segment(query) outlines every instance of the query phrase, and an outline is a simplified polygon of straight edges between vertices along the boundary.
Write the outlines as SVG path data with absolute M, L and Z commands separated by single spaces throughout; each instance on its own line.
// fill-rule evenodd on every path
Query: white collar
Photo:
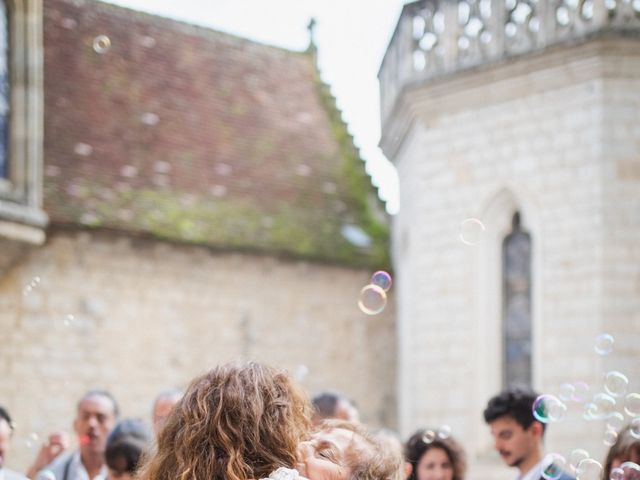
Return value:
M 81 460 L 80 452 L 79 450 L 74 453 L 72 458 L 70 467 L 71 471 L 77 471 L 79 480 L 106 480 L 108 473 L 108 469 L 105 462 L 102 466 L 99 473 L 92 479 L 89 478 L 89 475 L 84 465 Z

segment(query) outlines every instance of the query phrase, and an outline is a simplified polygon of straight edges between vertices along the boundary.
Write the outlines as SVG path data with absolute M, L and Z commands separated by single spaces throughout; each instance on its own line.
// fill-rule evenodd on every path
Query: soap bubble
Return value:
M 426 444 L 430 444 L 431 443 L 435 440 L 436 436 L 436 432 L 432 430 L 427 430 L 422 437 L 422 441 Z
M 619 468 L 624 471 L 625 479 L 636 480 L 640 477 L 640 467 L 636 462 L 628 461 L 621 464 Z
M 599 393 L 594 396 L 592 403 L 594 407 L 593 412 L 593 418 L 597 420 L 607 419 L 615 410 L 616 406 L 616 402 L 613 397 L 605 393 Z
M 597 414 L 598 410 L 597 406 L 593 403 L 591 402 L 584 405 L 583 416 L 584 419 L 588 421 L 595 420 L 597 419 Z
M 594 348 L 595 352 L 600 355 L 608 355 L 613 351 L 613 347 L 615 340 L 613 336 L 604 332 L 603 334 L 598 335 L 595 341 Z
M 604 386 L 605 391 L 610 395 L 614 397 L 622 397 L 626 392 L 629 382 L 628 378 L 625 375 L 618 371 L 610 371 L 605 375 Z
M 449 425 L 443 425 L 438 429 L 437 434 L 437 436 L 442 439 L 446 439 L 450 437 L 452 429 Z
M 623 427 L 625 423 L 625 418 L 621 413 L 616 411 L 611 414 L 607 419 L 607 428 L 616 432 L 620 431 Z
M 571 453 L 569 459 L 570 466 L 573 472 L 576 472 L 580 463 L 584 460 L 588 459 L 590 456 L 586 450 L 582 449 L 574 449 Z
M 387 303 L 387 299 L 385 291 L 377 285 L 367 285 L 361 290 L 358 302 L 358 306 L 362 312 L 368 315 L 374 315 L 383 311 Z
M 40 283 L 42 279 L 38 276 L 36 276 L 33 278 L 24 286 L 23 291 L 23 295 L 27 295 L 33 291 Z
M 459 237 L 462 242 L 463 243 L 470 246 L 474 246 L 478 244 L 481 240 L 486 229 L 483 223 L 479 220 L 475 218 L 468 218 L 461 223 Z
M 386 292 L 390 289 L 392 283 L 392 279 L 390 274 L 385 271 L 377 271 L 372 275 L 371 280 L 371 284 L 375 285 L 381 288 Z
M 563 469 L 566 463 L 566 461 L 564 457 L 556 453 L 552 453 L 545 456 L 543 463 L 544 467 L 542 474 L 542 478 L 549 480 L 556 480 L 561 477 L 563 473 Z
M 109 37 L 105 35 L 99 35 L 94 38 L 93 43 L 93 48 L 96 53 L 103 54 L 107 53 L 111 47 L 111 41 Z
M 556 397 L 552 395 L 547 394 L 543 395 L 540 395 L 534 402 L 532 409 L 533 414 L 536 419 L 541 422 L 544 423 L 558 422 L 564 419 L 567 409 L 565 405 Z
M 631 393 L 626 396 L 625 401 L 624 407 L 625 413 L 631 417 L 635 417 L 640 416 L 640 393 Z
M 75 325 L 76 324 L 76 320 L 74 315 L 70 314 L 66 314 L 63 320 L 63 325 L 66 327 L 71 327 Z
M 575 387 L 573 384 L 567 383 L 563 383 L 560 387 L 560 391 L 559 396 L 560 400 L 565 401 L 569 401 L 573 400 L 575 391 Z
M 624 478 L 624 471 L 621 467 L 616 467 L 611 470 L 610 476 L 610 480 L 623 480 Z
M 586 382 L 582 381 L 578 381 L 573 384 L 574 388 L 574 392 L 572 398 L 573 401 L 579 403 L 584 403 L 589 397 L 590 386 Z
M 598 461 L 588 458 L 581 461 L 578 466 L 576 472 L 576 476 L 578 480 L 596 480 L 600 479 L 602 471 L 602 465 Z

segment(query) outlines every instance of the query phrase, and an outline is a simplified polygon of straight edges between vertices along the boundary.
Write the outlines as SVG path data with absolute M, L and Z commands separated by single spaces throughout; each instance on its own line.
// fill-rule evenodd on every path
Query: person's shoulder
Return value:
M 3 469 L 4 479 L 5 480 L 28 480 L 26 476 L 18 472 L 5 468 Z

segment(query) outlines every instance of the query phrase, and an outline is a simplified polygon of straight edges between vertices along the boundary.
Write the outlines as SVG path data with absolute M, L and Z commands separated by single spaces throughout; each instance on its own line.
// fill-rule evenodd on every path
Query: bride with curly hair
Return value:
M 264 478 L 282 468 L 293 469 L 296 464 L 296 448 L 307 437 L 311 426 L 311 408 L 306 395 L 296 386 L 285 372 L 252 362 L 244 364 L 228 364 L 216 367 L 207 373 L 194 379 L 179 404 L 174 408 L 157 440 L 157 449 L 142 467 L 137 478 L 141 480 L 243 480 Z

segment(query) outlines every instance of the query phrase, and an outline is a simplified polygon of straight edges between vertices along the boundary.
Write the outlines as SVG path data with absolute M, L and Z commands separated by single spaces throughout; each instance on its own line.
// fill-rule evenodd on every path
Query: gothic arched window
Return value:
M 522 229 L 520 215 L 517 211 L 513 216 L 512 223 L 512 231 L 505 237 L 502 247 L 503 317 L 503 383 L 505 387 L 518 385 L 523 386 L 531 386 L 532 380 L 532 361 L 531 357 L 532 345 L 531 270 L 531 239 L 529 234 Z
M 5 178 L 9 176 L 9 134 L 10 112 L 10 71 L 9 67 L 10 63 L 9 36 L 9 8 L 5 0 L 0 0 L 0 178 Z

